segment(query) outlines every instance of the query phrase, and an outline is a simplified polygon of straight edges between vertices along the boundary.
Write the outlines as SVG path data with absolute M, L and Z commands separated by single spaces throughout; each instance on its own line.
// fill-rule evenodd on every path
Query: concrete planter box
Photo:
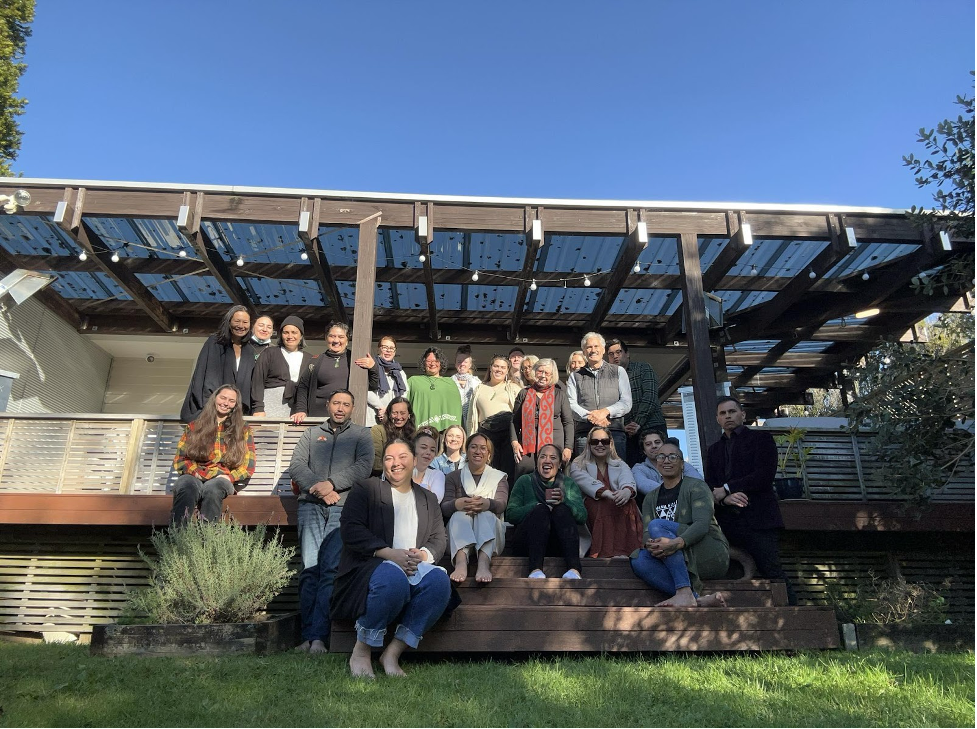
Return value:
M 949 652 L 973 649 L 975 640 L 975 630 L 973 625 L 949 625 L 939 624 L 910 626 L 894 624 L 889 625 L 877 624 L 845 624 L 844 629 L 847 644 L 850 649 L 854 647 L 848 638 L 853 630 L 858 650 L 886 649 L 891 650 L 905 650 L 921 653 Z
M 191 625 L 172 624 L 154 625 L 100 625 L 93 628 L 90 651 L 94 655 L 114 656 L 129 655 L 158 656 L 225 655 L 240 653 L 262 655 L 289 650 L 299 644 L 301 626 L 298 612 L 279 616 L 273 616 L 263 621 L 248 623 Z

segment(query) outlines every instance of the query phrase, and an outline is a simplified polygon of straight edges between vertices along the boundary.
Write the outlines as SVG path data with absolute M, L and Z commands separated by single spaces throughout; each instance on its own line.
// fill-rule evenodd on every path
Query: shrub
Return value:
M 288 565 L 296 549 L 282 546 L 281 537 L 267 539 L 264 525 L 248 531 L 235 522 L 192 520 L 184 526 L 154 531 L 151 540 L 157 555 L 154 559 L 139 549 L 140 556 L 151 568 L 150 586 L 130 593 L 128 597 L 128 610 L 148 614 L 153 622 L 188 624 L 247 622 L 253 620 L 285 586 L 293 574 Z
M 938 591 L 923 583 L 909 583 L 903 577 L 881 578 L 870 570 L 867 580 L 858 583 L 854 592 L 842 590 L 834 586 L 828 586 L 828 592 L 841 622 L 856 623 L 903 624 L 908 625 L 943 623 L 945 618 L 945 600 Z M 940 586 L 946 590 L 950 583 L 948 579 Z

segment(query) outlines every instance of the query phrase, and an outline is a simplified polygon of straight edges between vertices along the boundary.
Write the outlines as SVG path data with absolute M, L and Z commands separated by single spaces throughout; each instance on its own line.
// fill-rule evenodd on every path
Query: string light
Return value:
M 756 265 L 751 263 L 750 274 L 755 276 L 758 275 L 758 270 Z
M 584 286 L 587 287 L 591 286 L 591 281 L 589 277 L 590 276 L 585 276 L 584 281 Z
M 812 269 L 809 273 L 809 278 L 813 280 L 814 279 L 818 276 L 817 275 Z
M 640 273 L 641 271 L 641 267 L 640 263 L 635 263 L 634 267 L 633 269 L 634 273 Z
M 529 288 L 530 288 L 531 291 L 536 291 L 538 287 L 535 279 L 533 279 Z
M 88 257 L 86 252 L 85 251 L 81 251 L 78 257 L 80 261 L 86 261 Z
M 477 282 L 479 279 L 479 273 L 476 269 L 473 274 L 472 277 L 472 281 Z
M 111 256 L 111 260 L 113 263 L 117 263 L 121 260 L 117 252 L 113 251 L 112 255 Z
M 867 281 L 871 278 L 870 277 L 869 273 L 867 271 L 863 273 L 861 277 L 863 281 Z
M 239 256 L 236 261 L 236 265 L 239 267 L 243 267 L 244 265 L 244 261 L 243 256 Z
M 178 256 L 182 258 L 186 258 L 187 254 L 186 250 L 182 249 L 178 252 Z
M 418 259 L 420 263 L 424 263 L 426 260 L 426 255 L 423 253 L 421 253 L 418 258 Z
M 309 257 L 307 252 L 303 250 L 300 254 L 301 261 L 302 260 L 308 260 L 308 256 Z

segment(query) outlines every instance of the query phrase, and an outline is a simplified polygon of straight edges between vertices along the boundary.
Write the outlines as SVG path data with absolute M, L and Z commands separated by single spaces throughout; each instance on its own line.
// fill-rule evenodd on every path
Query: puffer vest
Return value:
M 586 367 L 580 369 L 571 376 L 576 378 L 577 403 L 589 411 L 609 407 L 621 399 L 619 388 L 619 366 L 606 362 L 595 372 Z M 624 431 L 624 417 L 610 418 L 610 430 Z M 589 430 L 591 426 L 587 421 L 582 421 L 574 414 L 576 423 L 575 430 L 579 432 Z

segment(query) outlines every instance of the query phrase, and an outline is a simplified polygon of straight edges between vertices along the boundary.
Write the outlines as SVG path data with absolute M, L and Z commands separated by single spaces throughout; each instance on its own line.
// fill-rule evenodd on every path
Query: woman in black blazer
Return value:
M 357 640 L 349 661 L 352 676 L 373 678 L 371 650 L 382 646 L 388 625 L 400 616 L 394 638 L 380 656 L 380 662 L 387 675 L 405 675 L 399 664 L 399 657 L 408 646 L 416 648 L 423 635 L 444 613 L 450 598 L 450 583 L 446 571 L 437 565 L 446 548 L 446 534 L 437 497 L 412 481 L 415 460 L 411 445 L 399 438 L 386 443 L 383 456 L 384 480 L 372 478 L 357 484 L 350 492 L 342 512 L 340 529 L 343 545 L 331 605 L 331 618 L 356 620 Z

